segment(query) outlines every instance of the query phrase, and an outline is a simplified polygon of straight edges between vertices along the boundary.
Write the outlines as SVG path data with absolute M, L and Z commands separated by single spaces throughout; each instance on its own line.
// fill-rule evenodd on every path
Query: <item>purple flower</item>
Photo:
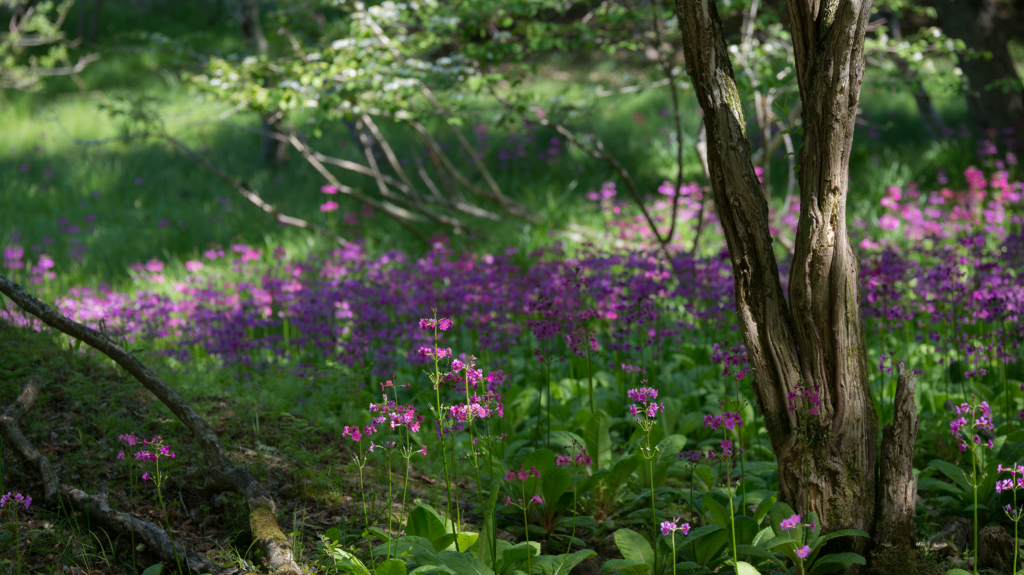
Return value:
M 805 545 L 797 550 L 797 555 L 802 559 L 807 558 L 811 551 L 811 547 Z
M 676 524 L 668 521 L 665 521 L 660 524 L 660 529 L 663 536 L 667 536 L 678 528 Z
M 795 514 L 789 518 L 782 521 L 780 525 L 780 528 L 785 531 L 794 528 L 800 524 L 801 520 L 801 515 Z
M 8 493 L 0 497 L 0 509 L 4 508 L 9 503 L 22 504 L 26 510 L 30 507 L 32 500 L 30 496 L 26 496 L 19 493 L 8 492 Z

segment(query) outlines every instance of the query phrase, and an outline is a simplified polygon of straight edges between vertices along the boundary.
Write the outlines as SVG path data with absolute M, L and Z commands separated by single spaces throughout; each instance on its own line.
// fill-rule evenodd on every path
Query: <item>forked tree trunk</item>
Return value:
M 712 187 L 734 269 L 737 314 L 756 379 L 754 386 L 779 466 L 780 497 L 803 515 L 815 511 L 825 531 L 856 527 L 874 533 L 878 493 L 886 491 L 877 478 L 878 423 L 871 395 L 858 295 L 858 260 L 849 239 L 845 219 L 849 160 L 864 66 L 862 49 L 871 0 L 787 0 L 801 98 L 804 133 L 800 162 L 801 210 L 787 301 L 782 288 L 768 225 L 768 207 L 754 171 L 740 102 L 718 12 L 713 0 L 677 0 L 676 9 L 682 32 L 688 71 L 704 113 Z M 799 412 L 788 411 L 787 395 L 802 384 L 818 391 L 822 406 L 820 415 L 798 422 Z M 914 438 L 900 432 L 891 439 L 904 447 L 896 452 L 908 458 Z M 892 481 L 905 482 L 907 478 L 887 476 Z M 807 437 L 799 438 L 799 430 L 805 428 Z

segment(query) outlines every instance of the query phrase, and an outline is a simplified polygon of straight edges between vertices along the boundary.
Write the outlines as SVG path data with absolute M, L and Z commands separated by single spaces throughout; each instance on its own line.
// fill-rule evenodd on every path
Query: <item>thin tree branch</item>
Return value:
M 152 393 L 190 430 L 199 447 L 206 464 L 207 489 L 230 489 L 242 495 L 248 504 L 253 537 L 262 550 L 271 568 L 278 572 L 293 575 L 303 575 L 293 558 L 290 544 L 278 525 L 276 518 L 277 506 L 269 493 L 246 468 L 235 465 L 227 456 L 213 428 L 171 387 L 133 355 L 102 333 L 72 320 L 28 293 L 19 285 L 0 274 L 0 291 L 18 305 L 21 309 L 38 318 L 54 329 L 80 340 L 103 353 L 123 368 Z
M 329 237 L 333 237 L 338 244 L 344 244 L 348 241 L 331 230 L 314 223 L 279 212 L 274 206 L 264 201 L 257 192 L 250 190 L 238 180 L 229 175 L 196 151 L 179 140 L 163 132 L 158 136 L 167 141 L 192 160 L 201 165 L 229 184 L 244 198 L 282 224 L 315 231 Z
M 429 239 L 420 231 L 410 224 L 414 221 L 421 221 L 418 216 L 401 207 L 386 201 L 380 201 L 361 193 L 342 183 L 316 158 L 312 152 L 295 134 L 293 129 L 288 135 L 289 143 L 333 186 L 341 193 L 348 195 L 365 204 L 385 212 L 408 231 L 424 242 L 429 244 Z

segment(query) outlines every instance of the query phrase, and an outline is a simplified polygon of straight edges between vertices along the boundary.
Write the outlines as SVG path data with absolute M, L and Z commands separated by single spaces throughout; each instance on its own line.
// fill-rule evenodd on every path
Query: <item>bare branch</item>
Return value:
M 20 420 L 33 406 L 40 392 L 43 380 L 38 376 L 33 376 L 28 382 L 16 401 L 8 407 L 4 413 L 0 415 L 0 433 L 7 444 L 12 447 L 25 464 L 33 468 L 39 473 L 44 485 L 44 499 L 50 503 L 54 503 L 57 499 L 60 487 L 58 477 L 50 465 L 48 459 L 34 448 L 20 430 L 19 425 Z
M 50 465 L 48 459 L 31 444 L 20 430 L 19 420 L 31 408 L 38 397 L 43 380 L 38 376 L 33 376 L 19 397 L 0 417 L 0 435 L 25 464 L 35 469 L 44 482 L 44 499 L 48 505 L 56 506 L 63 502 L 88 515 L 103 527 L 116 533 L 132 532 L 165 562 L 173 561 L 175 556 L 174 548 L 170 538 L 162 528 L 152 523 L 110 508 L 104 496 L 92 496 L 80 490 L 67 486 L 61 487 L 58 475 Z M 193 573 L 216 573 L 220 575 L 236 575 L 244 572 L 236 568 L 224 568 L 178 545 L 176 554 L 185 560 L 185 566 Z
M 248 504 L 253 535 L 273 569 L 291 575 L 301 575 L 301 571 L 294 561 L 289 543 L 276 522 L 276 505 L 269 493 L 246 468 L 234 465 L 228 458 L 214 430 L 178 393 L 133 355 L 102 333 L 70 319 L 28 293 L 19 285 L 0 274 L 0 291 L 25 311 L 57 330 L 82 341 L 103 353 L 116 362 L 159 399 L 191 432 L 198 444 L 206 464 L 207 489 L 230 489 L 242 495 Z
M 273 206 L 262 199 L 257 192 L 250 190 L 238 180 L 230 176 L 219 167 L 208 160 L 196 151 L 179 140 L 163 132 L 160 137 L 167 141 L 195 162 L 203 166 L 233 187 L 243 198 L 273 217 L 282 224 L 315 231 L 335 239 L 337 243 L 342 244 L 347 243 L 345 239 L 331 230 L 305 220 L 281 213 Z
M 316 158 L 312 152 L 296 135 L 292 129 L 287 137 L 292 146 L 333 186 L 340 192 L 376 209 L 383 211 L 406 229 L 427 244 L 430 240 L 421 232 L 411 225 L 410 222 L 422 220 L 418 216 L 399 206 L 387 201 L 380 201 L 361 193 L 342 183 Z

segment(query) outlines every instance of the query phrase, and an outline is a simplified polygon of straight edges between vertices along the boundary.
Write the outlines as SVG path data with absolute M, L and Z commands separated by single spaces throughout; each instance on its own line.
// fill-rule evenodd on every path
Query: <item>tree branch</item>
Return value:
M 19 285 L 0 274 L 0 291 L 25 311 L 57 330 L 82 341 L 111 358 L 158 398 L 191 432 L 199 447 L 207 466 L 207 489 L 230 489 L 242 495 L 248 504 L 253 536 L 273 569 L 291 575 L 301 575 L 301 571 L 293 559 L 290 544 L 278 526 L 276 518 L 276 506 L 269 493 L 246 468 L 234 465 L 227 457 L 214 429 L 183 398 L 150 369 L 104 334 L 70 319 L 28 293 Z

